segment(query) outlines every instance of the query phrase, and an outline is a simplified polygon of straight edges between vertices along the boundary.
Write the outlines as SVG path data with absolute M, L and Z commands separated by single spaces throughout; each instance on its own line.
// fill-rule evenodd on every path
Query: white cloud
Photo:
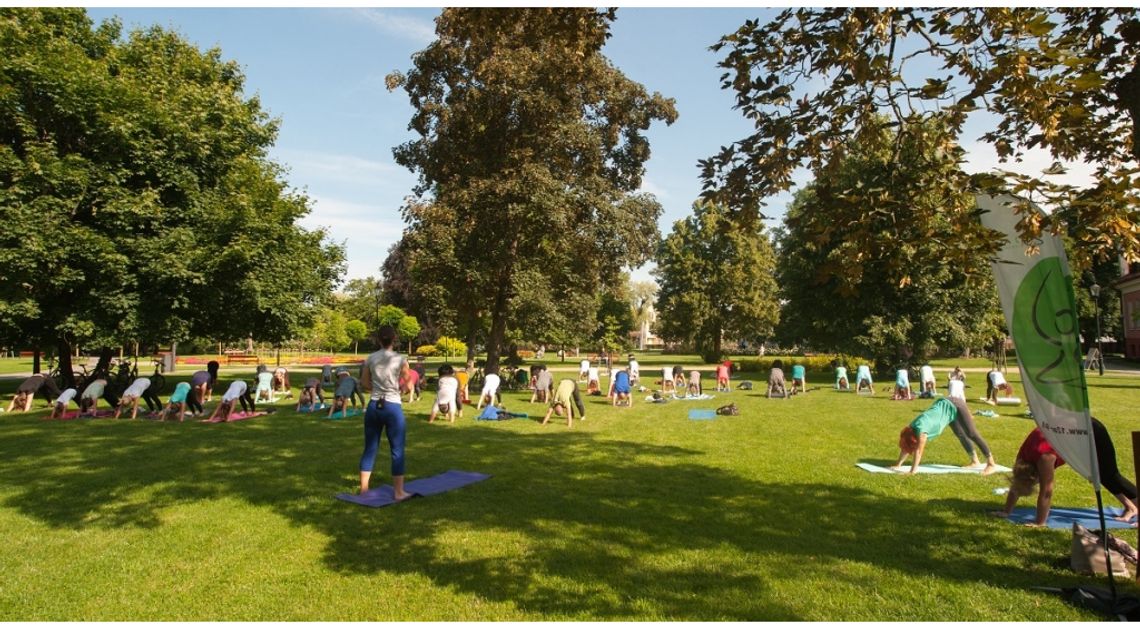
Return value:
M 412 177 L 408 170 L 393 163 L 368 159 L 351 155 L 338 154 L 309 151 L 281 150 L 277 154 L 283 162 L 290 166 L 294 174 L 308 174 L 333 179 L 358 181 L 379 178 L 391 178 L 401 175 Z
M 313 197 L 313 211 L 300 222 L 306 228 L 327 227 L 332 241 L 345 244 L 347 267 L 345 279 L 361 278 L 371 275 L 377 275 L 390 247 L 401 237 L 404 224 L 398 208 L 364 203 L 359 203 L 328 197 Z
M 659 186 L 647 177 L 643 177 L 638 193 L 648 193 L 654 195 L 659 200 L 664 200 L 670 198 L 670 194 L 663 188 Z
M 379 30 L 387 34 L 405 38 L 420 43 L 427 44 L 435 39 L 435 28 L 433 23 L 420 19 L 400 15 L 371 8 L 356 9 L 356 13 Z
M 1095 170 L 1093 165 L 1082 162 L 1061 162 L 1067 172 L 1060 175 L 1042 175 L 1042 171 L 1048 169 L 1055 161 L 1048 151 L 1041 149 L 1031 149 L 1026 151 L 1020 162 L 1011 161 L 1000 163 L 994 146 L 984 142 L 977 141 L 963 144 L 965 155 L 963 170 L 974 173 L 987 172 L 993 170 L 1003 170 L 1036 177 L 1059 184 L 1068 184 L 1076 186 L 1087 186 L 1092 183 Z

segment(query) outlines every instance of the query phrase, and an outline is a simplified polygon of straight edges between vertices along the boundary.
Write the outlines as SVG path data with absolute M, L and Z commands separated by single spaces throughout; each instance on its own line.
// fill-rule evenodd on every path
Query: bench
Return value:
M 238 353 L 228 354 L 226 357 L 227 361 L 227 365 L 238 364 L 256 364 L 260 362 L 260 358 L 256 354 Z

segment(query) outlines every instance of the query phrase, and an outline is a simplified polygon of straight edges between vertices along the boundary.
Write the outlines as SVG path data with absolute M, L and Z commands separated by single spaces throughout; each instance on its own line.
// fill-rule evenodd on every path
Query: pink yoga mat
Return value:
M 266 415 L 269 413 L 260 411 L 250 413 L 242 412 L 238 412 L 230 414 L 229 422 L 240 421 Z M 214 418 L 205 420 L 204 422 L 215 423 L 223 422 L 219 416 Z
M 79 418 L 79 410 L 74 410 L 63 413 L 57 420 L 73 420 Z M 82 418 L 105 418 L 113 416 L 114 412 L 111 410 L 101 410 L 96 412 L 94 417 L 87 416 Z M 48 420 L 48 417 L 44 417 L 45 420 Z

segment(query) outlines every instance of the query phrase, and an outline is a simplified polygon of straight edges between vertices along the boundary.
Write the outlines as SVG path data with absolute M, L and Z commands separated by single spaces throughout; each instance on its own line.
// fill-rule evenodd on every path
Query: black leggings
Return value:
M 1104 425 L 1099 420 L 1092 418 L 1092 426 L 1101 484 L 1114 495 L 1123 495 L 1134 501 L 1138 499 L 1136 486 L 1123 476 L 1118 469 L 1114 445 Z
M 149 412 L 156 412 L 162 409 L 163 405 L 156 391 L 156 387 L 152 385 L 143 392 L 142 397 L 146 404 Z
M 243 411 L 248 412 L 255 412 L 255 400 L 248 389 L 237 399 L 240 401 Z
M 987 443 L 978 432 L 966 402 L 957 398 L 948 398 L 958 411 L 955 421 L 951 422 L 950 427 L 968 455 L 974 456 L 974 443 L 978 449 L 988 460 L 992 455 Z
M 204 412 L 198 389 L 193 389 L 186 395 L 186 404 L 188 410 L 194 413 L 200 413 Z

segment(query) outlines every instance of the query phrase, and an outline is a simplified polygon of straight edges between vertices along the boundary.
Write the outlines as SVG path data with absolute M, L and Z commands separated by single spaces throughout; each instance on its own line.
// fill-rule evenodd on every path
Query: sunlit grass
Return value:
M 46 422 L 43 411 L 0 416 L 0 566 L 0 620 L 988 620 L 1060 621 L 1096 618 L 1030 586 L 1071 586 L 1095 580 L 1068 571 L 1069 532 L 1020 528 L 983 515 L 1002 501 L 992 490 L 1007 484 L 1003 477 L 947 476 L 885 477 L 857 470 L 855 462 L 894 460 L 898 430 L 929 402 L 897 402 L 833 392 L 824 378 L 810 378 L 814 392 L 788 400 L 764 400 L 761 389 L 718 394 L 716 400 L 646 404 L 640 394 L 633 409 L 610 407 L 601 397 L 587 397 L 587 420 L 568 430 L 563 421 L 541 426 L 532 420 L 475 423 L 472 409 L 456 424 L 425 424 L 431 395 L 407 407 L 409 478 L 458 469 L 490 473 L 494 478 L 456 491 L 377 510 L 336 501 L 332 494 L 353 489 L 361 446 L 360 419 L 332 421 L 293 413 L 285 400 L 272 416 L 226 425 L 118 420 Z M 1129 433 L 1140 426 L 1133 409 L 1140 379 L 1091 379 L 1094 410 L 1115 436 L 1123 472 L 1133 474 Z M 1001 408 L 997 419 L 977 419 L 999 462 L 1009 465 L 1031 425 L 1019 408 Z M 1095 500 L 1088 484 L 1065 466 L 1059 472 L 1055 504 L 1090 507 Z M 968 460 L 955 439 L 948 433 L 930 443 L 927 461 L 962 465 Z M 741 407 L 742 416 L 690 422 L 687 411 L 731 402 Z M 522 393 L 506 394 L 508 409 L 539 415 L 545 410 Z M 378 460 L 376 481 L 389 481 L 386 444 Z M 1133 583 L 1117 581 L 1124 592 L 1136 593 Z

